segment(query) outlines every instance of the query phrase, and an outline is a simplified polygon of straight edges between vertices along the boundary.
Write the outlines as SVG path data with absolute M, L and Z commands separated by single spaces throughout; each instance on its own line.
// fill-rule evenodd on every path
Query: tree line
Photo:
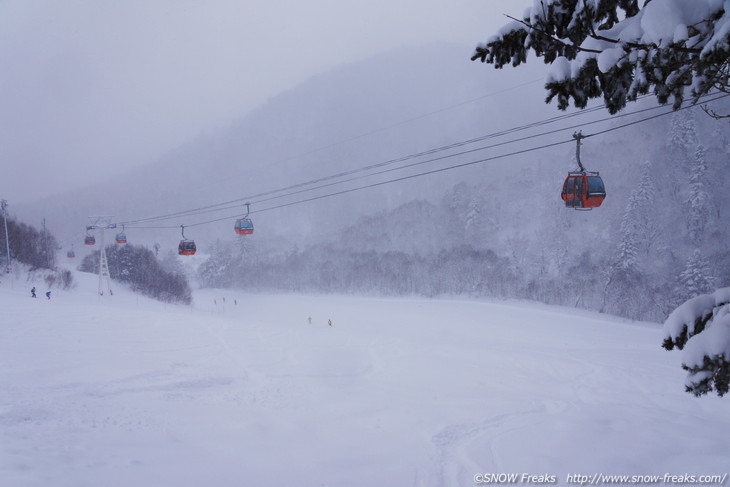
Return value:
M 56 265 L 56 251 L 58 243 L 55 237 L 47 231 L 39 230 L 31 225 L 19 221 L 14 218 L 7 217 L 7 231 L 11 260 L 16 260 L 28 265 L 33 269 L 53 269 Z M 5 226 L 0 223 L 0 246 L 1 250 L 0 254 L 4 259 L 6 255 L 6 241 Z
M 565 208 L 559 198 L 560 174 L 552 161 L 534 163 L 529 171 L 507 171 L 494 178 L 455 185 L 436 203 L 417 199 L 394 209 L 360 218 L 333 240 L 301 248 L 294 245 L 278 252 L 254 239 L 239 238 L 238 242 L 213 244 L 209 258 L 198 270 L 203 286 L 236 287 L 253 291 L 330 292 L 399 295 L 459 295 L 529 300 L 595 310 L 633 319 L 663 321 L 682 301 L 730 283 L 730 255 L 726 243 L 730 237 L 725 213 L 730 205 L 730 178 L 726 177 L 730 138 L 724 133 L 706 132 L 705 125 L 718 123 L 703 115 L 698 119 L 692 111 L 682 111 L 646 127 L 643 133 L 589 145 L 585 152 L 595 166 L 605 171 L 609 197 L 602 208 L 585 213 Z M 631 159 L 616 149 L 619 142 Z
M 72 274 L 67 270 L 57 270 L 56 252 L 59 247 L 57 239 L 46 229 L 40 230 L 30 225 L 8 216 L 7 221 L 7 235 L 4 222 L 0 225 L 0 261 L 6 261 L 9 247 L 10 260 L 19 262 L 28 266 L 30 271 L 43 270 L 51 271 L 46 274 L 45 279 L 49 286 L 57 284 L 65 288 L 71 287 L 73 280 Z M 5 267 L 10 268 L 10 263 L 6 263 Z
M 152 251 L 145 247 L 126 244 L 124 245 L 110 245 L 106 247 L 107 260 L 111 279 L 129 284 L 132 290 L 161 301 L 175 303 L 188 304 L 192 303 L 192 292 L 185 276 L 182 272 L 165 268 Z M 86 255 L 79 266 L 79 271 L 95 273 L 99 273 L 99 249 L 90 254 Z

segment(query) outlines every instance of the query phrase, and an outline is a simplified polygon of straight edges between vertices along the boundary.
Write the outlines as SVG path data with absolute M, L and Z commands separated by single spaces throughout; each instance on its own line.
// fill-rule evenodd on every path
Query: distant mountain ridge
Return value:
M 110 214 L 122 220 L 166 214 L 235 199 L 432 148 L 523 121 L 524 113 L 509 108 L 524 90 L 501 91 L 531 79 L 540 79 L 540 74 L 486 70 L 469 61 L 467 46 L 427 46 L 394 51 L 323 73 L 274 98 L 219 132 L 205 133 L 162 158 L 104 184 L 43 200 L 17 210 L 31 220 L 45 217 L 59 235 L 72 235 L 84 227 L 87 215 Z M 400 186 L 319 205 L 306 205 L 262 215 L 259 221 L 270 234 L 309 236 L 348 224 L 361 215 L 408 201 L 410 188 Z M 129 230 L 130 238 L 145 241 L 178 237 L 176 230 Z M 161 222 L 155 225 L 175 227 L 237 213 L 233 210 Z M 198 234 L 203 240 L 226 236 L 227 229 L 221 224 L 198 227 Z M 444 184 L 419 182 L 414 189 L 419 193 L 440 191 Z M 541 82 L 524 88 L 533 90 L 538 100 Z M 535 102 L 536 111 L 548 112 L 550 108 Z M 448 182 L 459 181 L 458 174 Z

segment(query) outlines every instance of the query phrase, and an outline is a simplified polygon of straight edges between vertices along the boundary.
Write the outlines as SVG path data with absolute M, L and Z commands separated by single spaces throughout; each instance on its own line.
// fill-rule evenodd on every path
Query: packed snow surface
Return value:
M 0 284 L 0 484 L 4 486 L 104 487 L 153 486 L 468 486 L 480 473 L 554 475 L 558 485 L 567 483 L 567 474 L 703 475 L 728 473 L 730 400 L 713 397 L 696 398 L 682 391 L 685 372 L 679 367 L 679 354 L 663 351 L 661 326 L 653 323 L 632 323 L 596 314 L 526 303 L 492 303 L 461 300 L 383 299 L 342 296 L 250 295 L 221 290 L 198 290 L 193 307 L 164 305 L 116 288 L 114 296 L 96 297 L 96 277 L 77 273 L 78 287 L 70 291 L 55 291 L 48 301 L 42 284 L 18 279 Z M 30 285 L 37 285 L 39 298 L 30 298 Z

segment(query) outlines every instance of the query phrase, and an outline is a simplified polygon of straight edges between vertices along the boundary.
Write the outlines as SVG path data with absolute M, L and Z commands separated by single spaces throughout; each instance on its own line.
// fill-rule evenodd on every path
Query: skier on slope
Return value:
M 51 298 L 51 291 L 47 291 L 45 294 L 48 300 L 52 299 Z
M 36 289 L 34 286 L 31 290 L 31 292 L 32 298 L 36 298 L 37 297 L 36 294 Z

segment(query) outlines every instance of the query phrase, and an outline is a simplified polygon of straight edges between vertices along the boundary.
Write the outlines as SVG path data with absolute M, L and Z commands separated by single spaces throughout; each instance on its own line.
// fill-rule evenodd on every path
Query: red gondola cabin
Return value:
M 253 224 L 251 220 L 247 218 L 237 220 L 234 226 L 234 231 L 239 235 L 249 235 L 253 233 Z
M 116 243 L 119 244 L 123 244 L 127 243 L 127 239 L 125 234 L 124 233 L 120 233 L 116 235 Z
M 194 240 L 181 240 L 179 244 L 178 251 L 178 255 L 194 255 L 196 252 L 196 246 Z
M 598 172 L 570 172 L 565 181 L 561 195 L 566 207 L 578 209 L 590 209 L 600 207 L 606 196 L 605 187 L 603 181 Z
M 86 236 L 84 241 L 85 245 L 95 245 L 95 237 L 93 236 Z

